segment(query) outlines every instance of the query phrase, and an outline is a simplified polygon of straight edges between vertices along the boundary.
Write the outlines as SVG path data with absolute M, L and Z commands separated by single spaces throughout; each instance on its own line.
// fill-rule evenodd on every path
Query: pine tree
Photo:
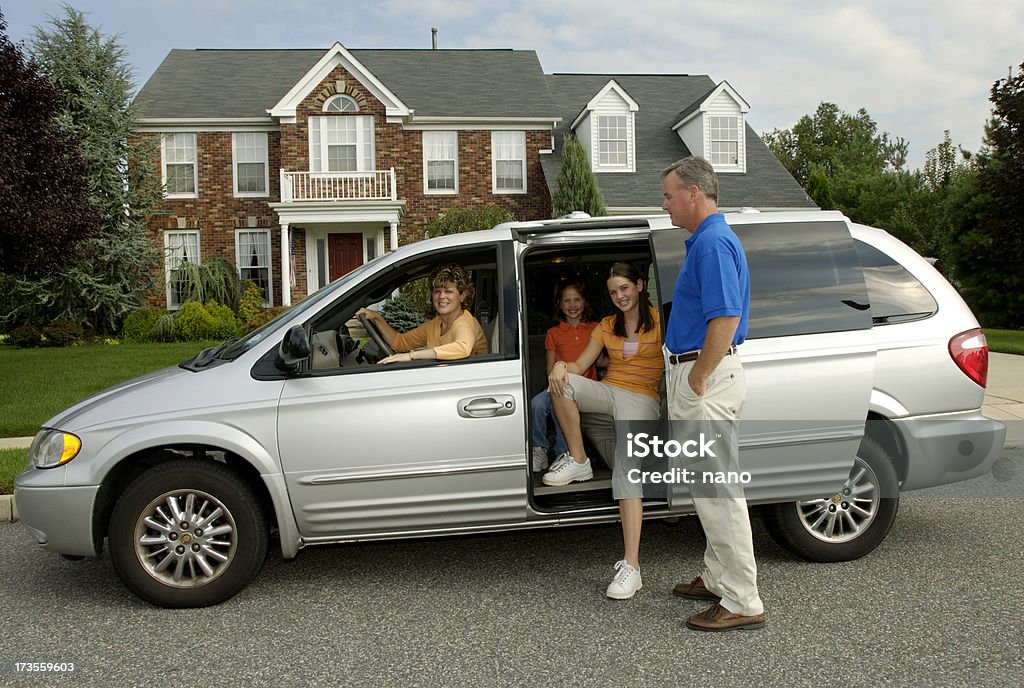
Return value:
M 85 258 L 66 265 L 60 274 L 32 286 L 37 300 L 54 302 L 62 316 L 88 324 L 99 331 L 116 331 L 125 314 L 142 304 L 144 292 L 151 286 L 151 269 L 159 263 L 160 253 L 149 240 L 147 220 L 156 211 L 161 197 L 152 168 L 152 144 L 139 143 L 132 136 L 137 124 L 137 114 L 131 102 L 133 75 L 117 37 L 106 37 L 87 23 L 84 14 L 65 4 L 63 17 L 51 18 L 49 26 L 36 29 L 29 49 L 60 96 L 60 123 L 80 141 L 79 149 L 85 165 L 91 205 L 100 213 L 101 233 L 84 244 Z
M 584 211 L 593 216 L 603 216 L 608 214 L 599 185 L 590 165 L 586 151 L 581 142 L 573 134 L 565 134 L 562 164 L 557 180 L 557 190 L 552 197 L 552 215 L 557 218 L 575 211 Z

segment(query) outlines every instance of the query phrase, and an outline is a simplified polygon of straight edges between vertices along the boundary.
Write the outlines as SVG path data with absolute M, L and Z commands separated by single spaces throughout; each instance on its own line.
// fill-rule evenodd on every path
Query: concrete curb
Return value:
M 4 523 L 15 522 L 19 520 L 19 516 L 17 510 L 13 495 L 0 495 L 0 523 Z

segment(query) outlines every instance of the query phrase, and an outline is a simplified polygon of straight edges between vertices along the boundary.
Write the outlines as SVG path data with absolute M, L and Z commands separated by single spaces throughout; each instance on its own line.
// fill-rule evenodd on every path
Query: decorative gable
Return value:
M 639 110 L 638 103 L 612 78 L 588 103 L 570 127 L 589 153 L 593 172 L 636 172 L 635 113 Z
M 708 94 L 694 103 L 680 114 L 677 122 L 673 127 L 691 153 L 705 157 L 718 173 L 746 172 L 746 152 L 745 115 L 749 110 L 749 105 L 726 81 L 722 81 Z
M 327 79 L 333 70 L 340 66 L 361 84 L 364 88 L 384 105 L 388 121 L 394 121 L 409 117 L 413 112 L 372 73 L 368 70 L 340 43 L 335 43 L 313 67 L 303 75 L 280 101 L 267 112 L 282 123 L 296 123 L 296 108 L 316 89 L 323 89 L 317 100 L 322 103 L 331 95 L 346 92 L 344 84 L 335 84 L 333 89 L 330 85 L 325 86 L 321 83 Z

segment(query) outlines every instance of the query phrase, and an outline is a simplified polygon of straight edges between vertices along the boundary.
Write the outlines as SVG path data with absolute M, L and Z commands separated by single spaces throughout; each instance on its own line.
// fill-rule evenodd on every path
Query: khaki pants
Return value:
M 729 486 L 732 492 L 738 491 L 739 496 L 723 497 L 702 497 L 698 486 L 694 485 L 692 490 L 696 511 L 706 535 L 705 568 L 701 575 L 707 589 L 722 597 L 721 605 L 734 614 L 755 615 L 763 613 L 763 604 L 758 593 L 750 521 L 741 486 Z M 670 419 L 682 421 L 739 421 L 745 397 L 745 381 L 743 369 L 738 354 L 725 356 L 710 377 L 705 394 L 698 397 L 690 387 L 687 379 L 694 363 L 667 364 L 668 408 Z M 739 472 L 738 446 L 734 443 L 739 434 L 734 432 L 730 451 L 718 452 L 717 470 Z

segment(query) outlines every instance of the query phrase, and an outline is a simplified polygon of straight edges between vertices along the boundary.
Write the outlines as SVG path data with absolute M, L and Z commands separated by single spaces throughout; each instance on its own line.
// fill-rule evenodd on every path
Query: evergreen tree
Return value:
M 1024 62 L 1017 74 L 996 81 L 991 90 L 992 116 L 986 125 L 984 144 L 977 157 L 977 176 L 974 184 L 962 189 L 961 205 L 966 209 L 963 227 L 956 234 L 952 247 L 962 293 L 986 327 L 1024 328 L 1024 195 Z
M 593 216 L 605 216 L 607 212 L 602 193 L 591 167 L 586 151 L 582 144 L 574 135 L 568 133 L 564 136 L 562 163 L 556 183 L 557 190 L 552 197 L 552 207 L 553 217 L 560 217 L 575 211 L 584 211 Z
M 149 240 L 147 220 L 157 209 L 161 196 L 152 167 L 152 144 L 142 144 L 132 137 L 138 120 L 131 99 L 133 76 L 117 37 L 106 37 L 87 23 L 84 14 L 65 4 L 63 17 L 53 18 L 46 28 L 37 28 L 31 43 L 31 52 L 60 96 L 60 123 L 80 141 L 79 149 L 84 162 L 91 204 L 100 214 L 101 233 L 83 244 L 84 259 L 68 263 L 60 274 L 21 288 L 39 303 L 50 303 L 58 315 L 88 324 L 98 330 L 115 332 L 126 313 L 142 304 L 144 292 L 151 286 L 151 269 L 159 263 L 160 253 Z
M 71 133 L 63 128 L 58 120 L 59 98 L 51 84 L 39 72 L 38 65 L 25 57 L 6 35 L 6 23 L 0 13 L 0 274 L 3 282 L 0 291 L 3 307 L 0 317 L 7 321 L 17 309 L 11 301 L 12 279 L 43 277 L 76 258 L 78 244 L 98 231 L 98 216 L 89 203 L 83 161 Z

